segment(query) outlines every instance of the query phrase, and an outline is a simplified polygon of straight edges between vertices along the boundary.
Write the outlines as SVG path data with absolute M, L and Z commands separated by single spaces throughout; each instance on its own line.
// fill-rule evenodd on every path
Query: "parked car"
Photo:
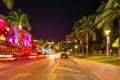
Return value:
M 61 56 L 61 58 L 68 58 L 68 55 L 66 53 L 62 53 Z

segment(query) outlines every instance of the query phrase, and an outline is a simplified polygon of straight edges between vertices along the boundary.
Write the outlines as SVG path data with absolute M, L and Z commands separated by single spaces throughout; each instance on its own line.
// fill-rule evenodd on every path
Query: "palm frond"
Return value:
M 101 4 L 96 11 L 96 13 L 99 13 L 104 11 L 106 4 L 103 0 L 101 3 Z
M 13 6 L 14 2 L 14 0 L 2 0 L 3 2 L 9 10 L 11 10 Z
M 28 16 L 26 13 L 22 13 L 20 9 L 19 9 L 15 11 L 14 10 L 10 12 L 8 16 L 6 18 L 6 22 L 7 20 L 8 24 L 10 24 L 16 27 L 19 27 L 20 24 L 21 26 L 27 28 L 30 32 L 31 28 L 31 27 L 29 23 Z

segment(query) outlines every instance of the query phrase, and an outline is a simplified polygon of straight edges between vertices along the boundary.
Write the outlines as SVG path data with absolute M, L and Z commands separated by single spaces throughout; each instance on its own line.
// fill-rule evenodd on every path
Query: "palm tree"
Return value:
M 10 12 L 8 16 L 6 16 L 6 19 L 4 20 L 6 20 L 8 24 L 6 25 L 10 26 L 8 25 L 13 25 L 16 29 L 17 30 L 16 33 L 18 41 L 18 45 L 19 45 L 19 41 L 18 28 L 20 28 L 24 27 L 28 29 L 30 32 L 31 28 L 31 27 L 28 20 L 28 15 L 26 13 L 22 13 L 20 9 L 19 9 L 15 11 L 14 10 Z
M 10 12 L 8 16 L 6 18 L 6 22 L 7 20 L 8 24 L 10 24 L 16 27 L 17 28 L 25 27 L 26 28 L 30 31 L 31 29 L 31 27 L 29 23 L 28 16 L 26 13 L 22 13 L 20 9 L 19 9 L 15 11 L 14 10 Z
M 116 20 L 117 18 L 118 22 L 119 34 L 119 44 L 118 53 L 120 56 L 120 1 L 118 0 L 109 0 L 104 8 L 103 12 L 102 12 L 96 17 L 95 22 L 96 23 L 98 28 L 103 28 L 104 30 L 109 29 L 111 29 L 112 28 L 114 23 L 113 24 L 114 20 Z M 106 25 L 108 26 L 105 26 Z
M 85 37 L 86 45 L 86 58 L 88 54 L 89 38 L 92 38 L 92 40 L 96 40 L 96 35 L 93 29 L 94 29 L 93 26 L 94 26 L 93 22 L 95 17 L 95 15 L 90 15 L 88 16 L 86 18 L 86 16 L 79 20 L 81 21 L 79 21 L 80 25 L 78 30 L 80 31 L 76 32 L 78 33 L 76 34 L 84 39 L 83 37 Z
M 84 39 L 84 37 L 79 35 L 78 34 L 79 30 L 83 29 L 80 27 L 82 25 L 78 22 L 80 21 L 75 21 L 74 25 L 73 26 L 73 30 L 71 34 L 70 33 L 70 37 L 72 41 L 79 40 L 81 48 L 82 48 L 82 54 L 84 54 L 84 43 L 83 45 L 84 41 L 83 43 Z M 80 47 L 79 46 L 79 48 L 80 48 Z
M 78 35 L 83 37 L 84 36 L 86 40 L 86 58 L 88 54 L 89 39 L 89 37 L 92 36 L 93 38 L 91 39 L 95 40 L 95 35 L 96 35 L 93 30 L 92 31 L 89 27 L 85 27 L 85 28 L 79 31 Z
M 106 5 L 107 4 L 103 1 L 102 0 L 101 4 L 96 11 L 96 13 L 100 13 L 103 12 Z
M 74 42 L 75 40 L 79 40 L 78 36 L 76 34 L 78 30 L 79 24 L 76 20 L 73 26 L 73 30 L 69 36 L 68 37 L 71 42 Z
M 6 5 L 9 10 L 11 10 L 13 6 L 14 2 L 14 0 L 2 0 L 2 2 Z

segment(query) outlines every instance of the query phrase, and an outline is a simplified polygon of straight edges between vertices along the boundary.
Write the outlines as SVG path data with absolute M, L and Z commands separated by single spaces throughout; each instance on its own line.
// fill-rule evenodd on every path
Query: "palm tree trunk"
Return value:
M 120 19 L 118 20 L 119 26 L 118 24 L 119 30 L 119 42 L 118 53 L 118 59 L 120 59 Z
M 88 37 L 88 32 L 86 35 L 86 44 L 87 42 L 86 47 L 86 58 L 88 55 L 88 46 L 89 42 Z
M 82 55 L 84 55 L 85 57 L 84 52 L 84 46 L 82 38 L 80 41 L 80 45 L 82 50 Z

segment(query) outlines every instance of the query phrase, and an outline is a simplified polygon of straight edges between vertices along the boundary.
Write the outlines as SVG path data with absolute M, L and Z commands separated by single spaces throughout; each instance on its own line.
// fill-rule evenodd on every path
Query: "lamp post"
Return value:
M 109 35 L 110 30 L 106 30 L 105 32 L 107 37 L 106 36 L 107 45 L 107 49 L 106 56 L 108 59 L 109 51 L 110 38 L 108 35 Z
M 76 53 L 77 54 L 78 45 L 73 46 L 75 47 Z

